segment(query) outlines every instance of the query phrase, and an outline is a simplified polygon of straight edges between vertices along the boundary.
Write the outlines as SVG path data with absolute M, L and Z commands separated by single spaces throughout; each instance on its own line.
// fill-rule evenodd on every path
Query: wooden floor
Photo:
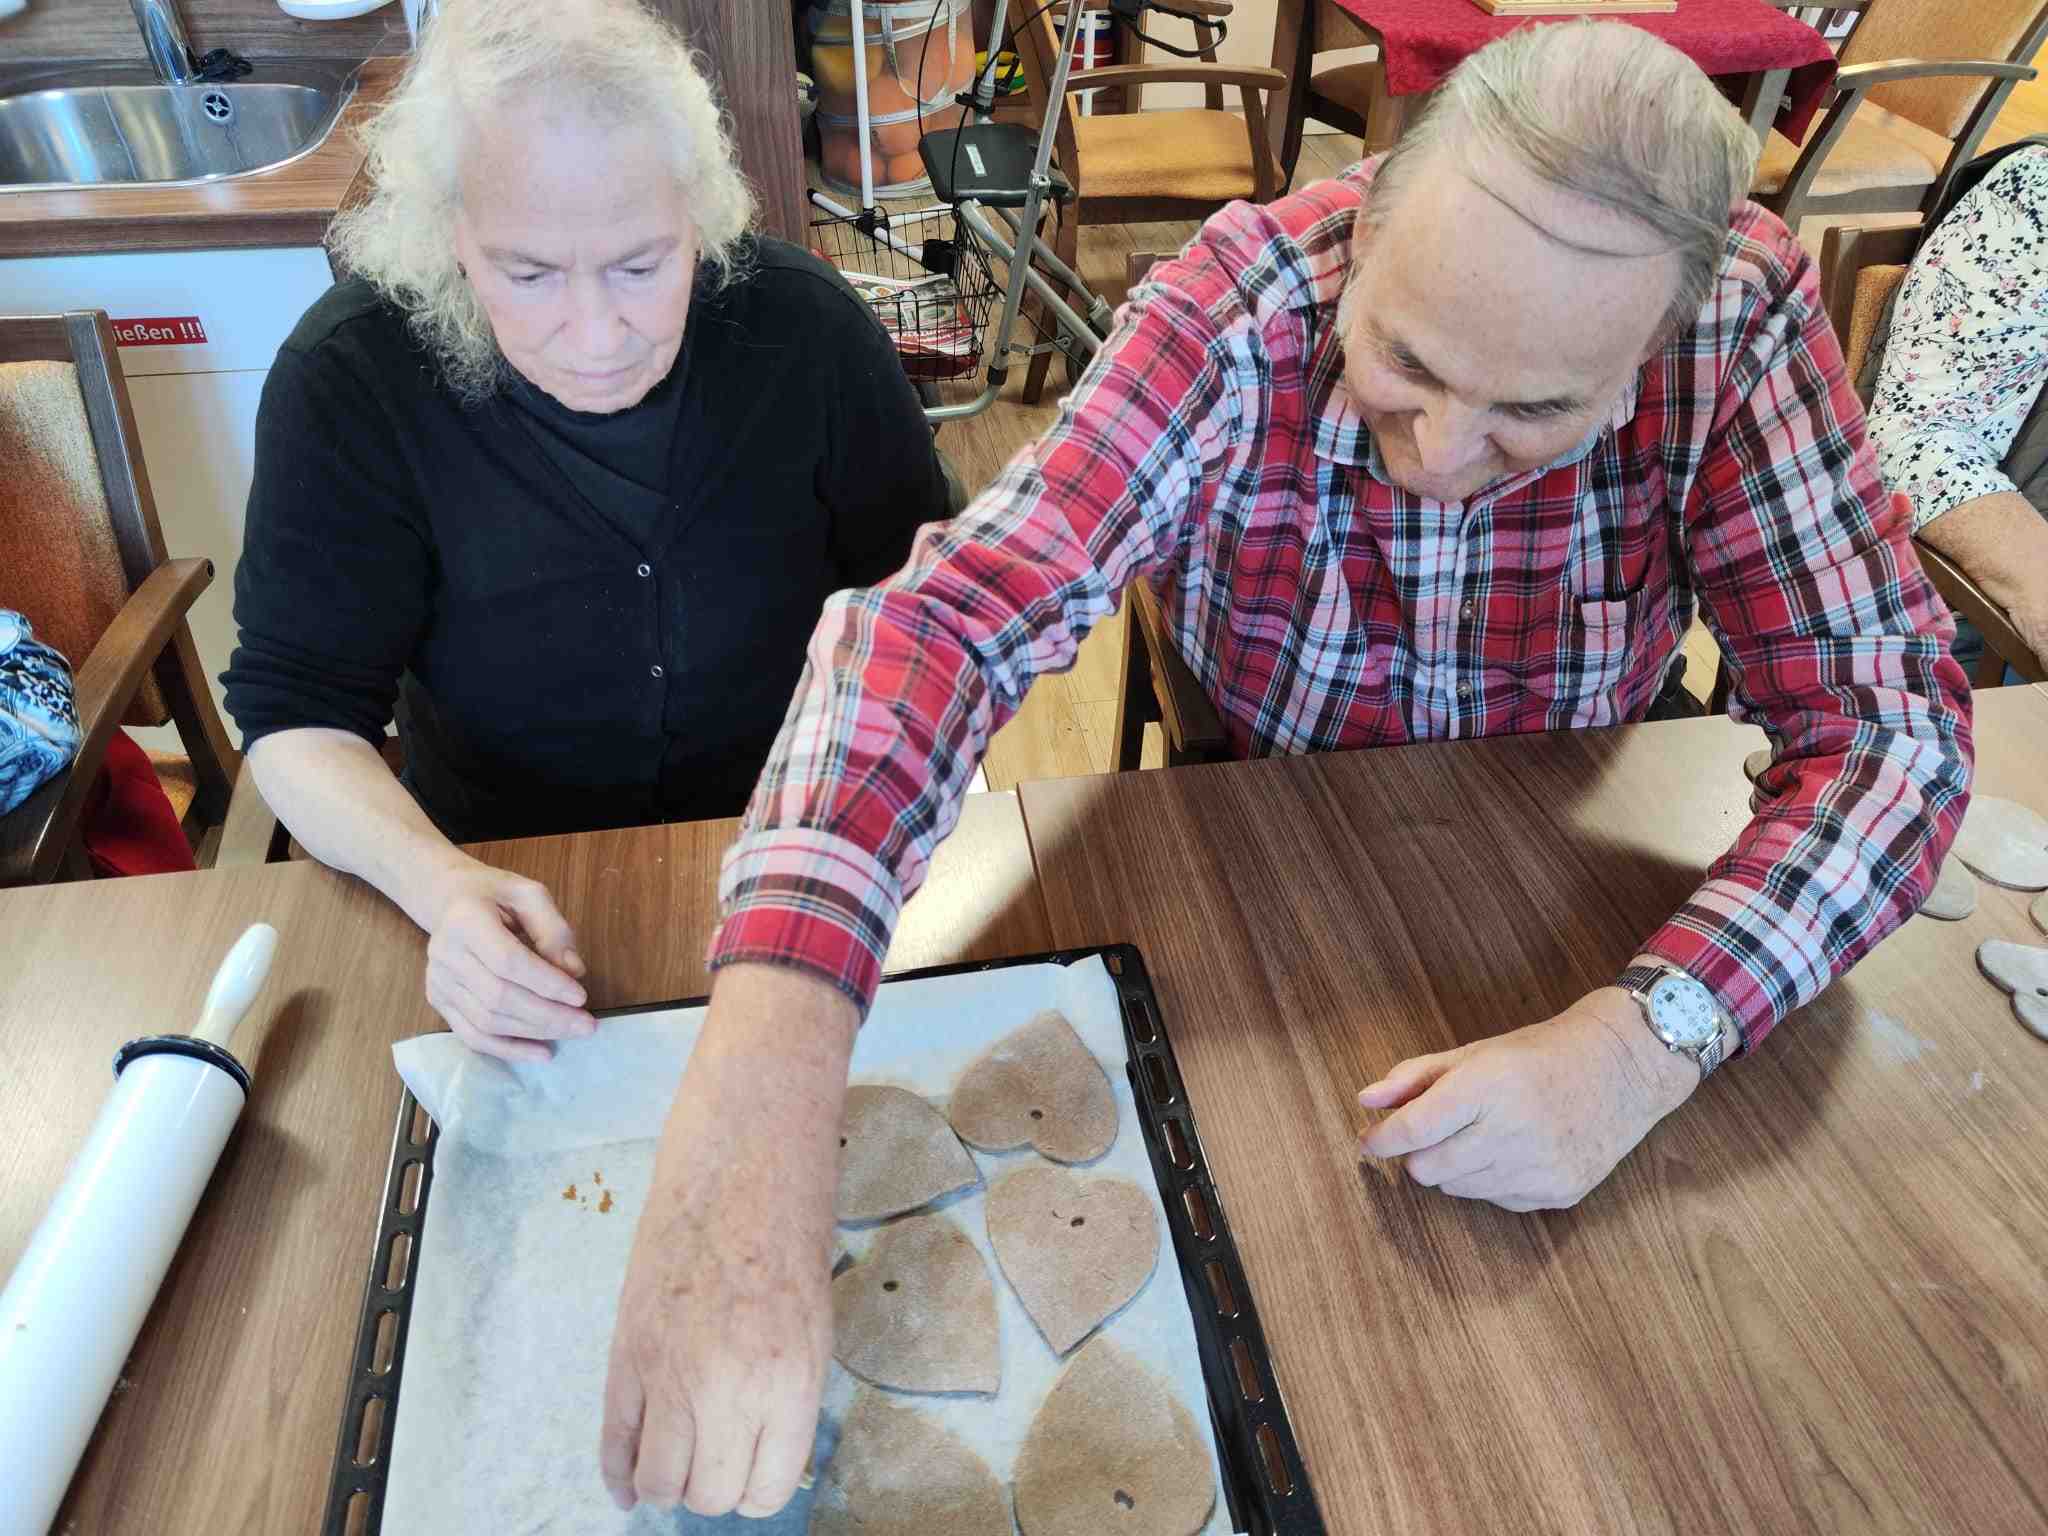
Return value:
M 1039 679 L 1018 715 L 995 736 L 984 763 L 988 787 L 999 791 L 1032 780 L 1110 771 L 1113 760 L 1115 715 L 1123 630 L 1120 612 L 1089 635 L 1071 672 Z M 1051 423 L 1062 379 L 1056 363 L 1041 407 L 1021 404 L 1022 368 L 1014 371 L 1004 396 L 981 416 L 944 427 L 938 440 L 973 493 L 986 485 L 1017 450 Z M 1095 290 L 1114 305 L 1125 296 L 1125 260 L 1131 252 L 1173 253 L 1196 231 L 1193 222 L 1100 227 L 1079 232 L 1080 271 Z M 2048 48 L 2035 60 L 2043 75 L 2017 87 L 1985 141 L 1989 148 L 2048 130 Z M 1348 135 L 1314 134 L 1305 137 L 1296 184 L 1335 174 L 1359 158 L 1361 141 Z M 1697 625 L 1686 645 L 1689 684 L 1702 696 L 1710 685 L 1717 659 L 1711 638 Z M 1810 219 L 1800 231 L 1802 242 L 1817 254 L 1824 224 Z M 1148 766 L 1159 760 L 1157 728 L 1152 727 L 1145 760 Z

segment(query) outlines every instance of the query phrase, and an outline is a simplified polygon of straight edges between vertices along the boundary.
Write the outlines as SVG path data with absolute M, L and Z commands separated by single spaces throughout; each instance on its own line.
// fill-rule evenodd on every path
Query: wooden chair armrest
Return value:
M 1960 566 L 1916 536 L 1914 545 L 1926 573 L 1945 603 L 1976 626 L 1989 650 L 2004 658 L 2028 683 L 2048 682 L 2048 668 L 2019 634 L 2004 609 L 1983 590 Z
M 1908 266 L 1925 230 L 1918 225 L 1872 229 L 1854 225 L 1833 225 L 1824 232 L 1820 262 L 1820 282 L 1824 308 L 1838 338 L 1847 347 L 1858 275 L 1869 266 Z M 1851 385 L 1857 370 L 1851 369 Z
M 265 801 L 245 754 L 239 771 L 221 830 L 213 867 L 220 868 L 268 863 L 283 858 L 282 823 Z
M 211 582 L 214 566 L 206 559 L 182 559 L 160 565 L 129 598 L 75 674 L 74 695 L 81 728 L 81 747 L 69 767 L 0 821 L 0 886 L 43 883 L 53 877 L 76 835 L 78 818 L 101 769 L 109 741 L 146 675 L 172 639 L 195 601 Z
M 1114 65 L 1070 74 L 1065 88 L 1069 91 L 1174 83 L 1245 86 L 1262 92 L 1282 89 L 1289 79 L 1284 72 L 1267 67 L 1230 65 L 1189 62 L 1172 64 Z
M 2031 81 L 2038 72 L 2029 65 L 1993 60 L 1940 60 L 1894 59 L 1844 67 L 1837 72 L 1836 85 L 1843 91 L 1862 91 L 1882 85 L 1916 79 L 1949 76 L 1980 76 L 2017 82 Z
M 1987 60 L 1923 60 L 1901 59 L 1846 67 L 1836 73 L 1837 92 L 1818 129 L 1810 136 L 1779 191 L 1759 199 L 1796 231 L 1804 215 L 1804 205 L 1829 153 L 1846 132 L 1854 113 L 1871 88 L 1900 81 L 1949 76 L 1985 76 L 1996 82 L 2014 82 L 2034 78 L 2030 66 Z M 1929 189 L 1925 210 L 1932 207 L 1971 154 L 1988 120 L 1981 108 L 1971 119 L 1973 127 L 1955 142 L 1948 163 Z M 2000 84 L 1993 94 L 2011 90 L 2010 84 Z
M 1222 756 L 1229 750 L 1224 727 L 1212 701 L 1172 640 L 1152 589 L 1141 581 L 1126 589 L 1129 597 L 1127 621 L 1138 622 L 1151 665 L 1154 688 L 1160 708 L 1161 724 L 1171 747 L 1187 757 Z

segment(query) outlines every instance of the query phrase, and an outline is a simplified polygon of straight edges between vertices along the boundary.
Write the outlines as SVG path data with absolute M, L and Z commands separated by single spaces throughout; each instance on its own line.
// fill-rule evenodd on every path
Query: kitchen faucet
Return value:
M 152 64 L 160 81 L 166 84 L 185 85 L 197 81 L 198 71 L 185 28 L 175 0 L 131 0 L 131 6 Z

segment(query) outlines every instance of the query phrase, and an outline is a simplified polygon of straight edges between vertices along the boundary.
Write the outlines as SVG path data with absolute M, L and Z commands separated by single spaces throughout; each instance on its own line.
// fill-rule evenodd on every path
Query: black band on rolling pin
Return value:
M 250 1074 L 234 1055 L 219 1046 L 186 1035 L 162 1035 L 132 1039 L 118 1050 L 113 1061 L 114 1075 L 118 1078 L 127 1065 L 137 1059 L 154 1054 L 183 1055 L 209 1064 L 223 1071 L 235 1081 L 246 1100 L 250 1087 Z

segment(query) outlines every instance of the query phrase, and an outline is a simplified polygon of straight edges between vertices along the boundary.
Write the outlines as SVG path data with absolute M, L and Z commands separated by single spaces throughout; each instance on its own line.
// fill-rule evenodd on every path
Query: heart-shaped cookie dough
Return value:
M 1989 979 L 2012 995 L 2014 1012 L 2030 1031 L 2048 1040 L 2048 947 L 2019 944 L 2001 940 L 1987 940 L 1978 948 L 1977 957 L 1980 968 Z
M 1118 1107 L 1103 1069 L 1062 1014 L 1048 1010 L 998 1042 L 966 1069 L 955 1089 L 947 1110 L 954 1128 L 971 1147 L 1001 1152 L 1029 1144 L 1052 1161 L 1077 1164 L 1099 1158 L 1113 1146 L 1118 1130 Z
M 836 1357 L 850 1372 L 876 1385 L 917 1392 L 997 1392 L 1001 1377 L 995 1286 L 980 1251 L 958 1226 L 942 1216 L 909 1217 L 883 1230 L 867 1255 L 832 1280 Z
M 809 1528 L 812 1536 L 1012 1536 L 1013 1526 L 1003 1489 L 983 1459 L 924 1413 L 864 1388 L 854 1402 L 813 1508 Z
M 1952 921 L 1967 918 L 1975 911 L 1978 899 L 1976 881 L 1961 860 L 1951 855 L 1943 863 L 1938 873 L 1936 883 L 1920 909 L 1921 916 Z
M 1979 876 L 1998 885 L 2029 891 L 2048 889 L 2048 820 L 2022 804 L 1982 794 L 1972 799 L 1951 851 Z
M 1756 750 L 1747 755 L 1743 761 L 1742 767 L 1746 778 L 1754 784 L 1771 765 L 1774 760 L 1774 750 L 1768 746 Z
M 1142 1290 L 1156 1267 L 1159 1246 L 1158 1224 L 1149 1195 L 1134 1182 L 1118 1177 L 1087 1177 L 1061 1169 L 1032 1164 L 996 1182 L 987 1198 L 988 1232 L 1003 1274 L 1056 1354 L 1065 1354 Z
M 1215 1501 L 1216 1480 L 1204 1437 L 1188 1409 L 1175 1398 L 1169 1386 L 1105 1338 L 1097 1338 L 1081 1351 L 1054 1386 L 1033 1422 L 1015 1465 L 1016 1518 L 1024 1536 L 1191 1536 L 1207 1522 Z
M 841 1169 L 836 1212 L 839 1222 L 872 1221 L 914 1210 L 942 1196 L 978 1183 L 980 1175 L 974 1162 L 939 1111 L 919 1095 L 894 1086 L 853 1085 L 848 1088 L 841 1140 Z

